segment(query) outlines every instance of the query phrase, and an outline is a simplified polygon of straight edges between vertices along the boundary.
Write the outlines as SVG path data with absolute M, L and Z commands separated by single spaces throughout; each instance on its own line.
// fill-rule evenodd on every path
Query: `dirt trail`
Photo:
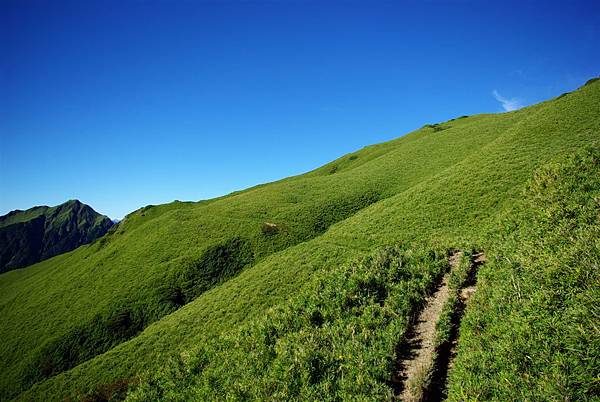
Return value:
M 450 344 L 446 351 L 442 351 L 441 355 L 436 363 L 438 373 L 436 374 L 440 377 L 439 381 L 443 383 L 443 388 L 439 393 L 445 393 L 445 384 L 447 379 L 447 375 L 449 371 L 453 366 L 456 355 L 456 349 L 458 342 L 458 335 L 459 325 L 469 300 L 476 291 L 476 274 L 480 266 L 485 263 L 486 257 L 484 253 L 481 252 L 474 255 L 469 278 L 459 292 L 460 299 L 454 319 L 454 326 Z M 440 368 L 439 365 L 444 365 L 445 367 Z
M 401 358 L 402 362 L 394 379 L 402 384 L 398 390 L 398 399 L 408 402 L 421 400 L 423 396 L 423 386 L 425 380 L 432 368 L 435 349 L 436 324 L 447 301 L 450 293 L 448 283 L 449 274 L 446 274 L 437 288 L 427 300 L 424 308 L 421 312 L 409 333 L 406 341 L 403 346 Z M 461 254 L 457 252 L 448 258 L 452 270 L 458 264 Z
M 449 370 L 452 366 L 456 352 L 456 347 L 460 322 L 469 299 L 476 290 L 476 274 L 479 266 L 485 262 L 485 256 L 482 252 L 474 255 L 468 278 L 459 292 L 459 301 L 452 320 L 453 325 L 450 342 L 437 351 L 434 346 L 436 334 L 436 325 L 439 320 L 442 310 L 450 295 L 448 283 L 449 274 L 445 275 L 435 291 L 428 299 L 425 306 L 410 330 L 400 352 L 398 370 L 392 381 L 397 399 L 407 402 L 428 401 L 440 401 L 445 399 L 447 375 Z M 452 271 L 457 266 L 462 256 L 462 252 L 455 252 L 448 260 Z

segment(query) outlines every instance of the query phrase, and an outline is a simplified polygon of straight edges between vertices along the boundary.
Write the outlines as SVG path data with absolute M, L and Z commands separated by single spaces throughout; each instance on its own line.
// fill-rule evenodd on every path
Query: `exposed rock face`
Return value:
M 72 200 L 55 207 L 40 206 L 24 211 L 16 210 L 0 218 L 0 272 L 5 272 L 10 270 L 27 266 L 40 261 L 72 250 L 84 244 L 89 243 L 105 234 L 114 223 L 107 217 L 99 214 L 90 207 L 76 200 Z

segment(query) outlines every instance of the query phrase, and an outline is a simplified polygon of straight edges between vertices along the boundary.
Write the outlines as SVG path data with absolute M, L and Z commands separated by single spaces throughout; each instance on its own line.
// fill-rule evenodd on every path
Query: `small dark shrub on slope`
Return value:
M 210 247 L 196 260 L 184 262 L 182 268 L 176 271 L 167 281 L 167 285 L 162 287 L 160 291 L 162 300 L 176 307 L 188 303 L 207 290 L 227 279 L 231 278 L 247 265 L 254 261 L 254 255 L 251 243 L 247 240 L 239 238 L 234 238 Z
M 358 194 L 350 197 L 346 197 L 339 199 L 335 199 L 319 205 L 317 211 L 310 211 L 309 217 L 311 221 L 308 226 L 312 229 L 312 231 L 318 234 L 325 232 L 330 226 L 347 218 L 353 215 L 362 209 L 380 200 L 382 195 L 374 191 L 369 191 L 362 194 Z
M 272 236 L 278 234 L 280 231 L 280 227 L 276 224 L 268 222 L 264 222 L 261 227 L 261 230 L 264 235 L 268 236 Z

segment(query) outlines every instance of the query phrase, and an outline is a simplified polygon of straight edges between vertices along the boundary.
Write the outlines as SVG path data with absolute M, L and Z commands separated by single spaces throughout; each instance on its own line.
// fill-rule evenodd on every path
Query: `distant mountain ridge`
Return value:
M 76 200 L 71 200 L 54 207 L 44 206 L 37 206 L 24 211 L 18 210 L 12 211 L 0 218 L 0 272 L 21 268 L 60 254 L 70 251 L 84 244 L 89 243 L 102 236 L 114 225 L 109 218 L 94 211 L 91 207 Z

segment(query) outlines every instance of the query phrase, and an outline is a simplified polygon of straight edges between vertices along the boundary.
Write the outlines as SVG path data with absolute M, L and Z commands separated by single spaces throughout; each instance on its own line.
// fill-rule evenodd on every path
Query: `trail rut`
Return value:
M 464 312 L 471 297 L 476 291 L 476 275 L 479 268 L 486 260 L 486 255 L 481 252 L 474 255 L 472 261 L 468 279 L 459 291 L 459 303 L 454 312 L 453 325 L 450 342 L 446 347 L 438 351 L 438 355 L 434 366 L 432 383 L 431 383 L 427 401 L 439 401 L 445 399 L 448 372 L 450 371 L 453 366 L 456 355 L 456 350 L 458 342 L 460 323 L 464 314 Z
M 459 326 L 467 301 L 476 290 L 476 273 L 479 266 L 485 262 L 485 256 L 482 252 L 473 256 L 468 278 L 458 292 L 459 296 L 458 306 L 453 314 L 453 324 L 450 342 L 439 350 L 435 348 L 436 326 L 444 306 L 447 302 L 451 292 L 448 283 L 450 272 L 444 276 L 434 291 L 427 299 L 425 306 L 408 332 L 406 339 L 401 346 L 398 358 L 398 368 L 392 379 L 392 386 L 395 392 L 395 398 L 406 402 L 429 401 L 440 401 L 445 398 L 447 374 L 455 357 Z M 451 271 L 457 267 L 462 256 L 462 252 L 456 252 L 448 258 Z
M 422 396 L 422 385 L 432 366 L 435 349 L 434 341 L 436 332 L 436 324 L 449 296 L 449 289 L 448 284 L 449 272 L 443 278 L 437 288 L 427 300 L 426 304 L 408 334 L 407 339 L 403 345 L 400 364 L 395 380 L 401 385 L 396 389 L 398 399 L 405 401 L 419 401 Z M 460 258 L 460 253 L 455 253 L 449 259 L 450 266 L 454 269 Z

